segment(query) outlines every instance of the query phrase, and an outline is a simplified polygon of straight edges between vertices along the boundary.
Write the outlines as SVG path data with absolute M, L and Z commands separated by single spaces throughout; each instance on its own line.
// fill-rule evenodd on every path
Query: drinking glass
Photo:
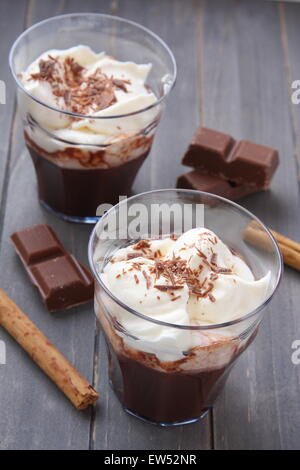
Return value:
M 137 23 L 113 16 L 94 14 L 70 14 L 50 18 L 34 25 L 21 34 L 12 47 L 9 60 L 12 73 L 18 87 L 18 96 L 19 108 L 23 119 L 25 141 L 35 166 L 38 186 L 38 196 L 42 205 L 64 219 L 75 222 L 95 223 L 98 205 L 102 203 L 117 203 L 120 195 L 129 195 L 138 170 L 150 152 L 153 140 L 165 103 L 165 99 L 175 83 L 176 75 L 176 64 L 173 54 L 165 43 L 155 34 Z M 20 75 L 36 59 L 44 52 L 55 49 L 67 49 L 81 44 L 88 46 L 97 53 L 103 51 L 120 61 L 130 61 L 140 64 L 152 63 L 152 67 L 145 86 L 156 95 L 157 101 L 143 109 L 135 110 L 121 115 L 89 116 L 60 110 L 43 102 L 42 96 L 33 95 L 24 88 Z M 91 133 L 81 132 L 80 138 L 71 133 L 67 140 L 61 137 L 59 130 L 67 127 L 75 121 L 83 125 L 88 120 L 90 130 L 97 134 L 113 136 L 108 143 L 100 144 L 91 143 Z
M 254 340 L 266 306 L 277 289 L 282 274 L 282 257 L 276 241 L 263 223 L 247 210 L 233 202 L 218 196 L 198 191 L 173 189 L 147 192 L 124 200 L 109 210 L 96 225 L 91 235 L 89 245 L 89 262 L 95 277 L 95 312 L 106 338 L 109 362 L 109 378 L 112 388 L 126 411 L 144 420 L 164 426 L 190 423 L 204 416 L 220 392 L 235 361 Z M 255 279 L 260 279 L 269 273 L 270 278 L 266 298 L 255 309 L 241 316 L 236 312 L 235 319 L 218 324 L 207 324 L 202 326 L 186 324 L 172 324 L 157 315 L 148 316 L 132 309 L 114 295 L 103 281 L 102 276 L 103 269 L 116 250 L 146 238 L 160 238 L 174 233 L 178 234 L 201 225 L 214 232 L 233 252 L 244 259 L 254 274 Z M 137 234 L 137 216 L 139 212 L 139 225 Z

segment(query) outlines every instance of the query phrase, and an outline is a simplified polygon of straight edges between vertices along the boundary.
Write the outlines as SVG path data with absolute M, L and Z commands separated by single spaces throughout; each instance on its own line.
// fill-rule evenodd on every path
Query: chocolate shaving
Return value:
M 208 295 L 210 293 L 214 286 L 213 283 L 209 283 L 209 286 L 205 292 L 203 292 L 202 297 L 204 297 Z
M 141 271 L 141 265 L 143 265 L 143 263 L 135 262 L 133 262 L 132 265 L 136 270 Z
M 155 284 L 154 287 L 159 290 L 164 292 L 165 291 L 169 291 L 182 289 L 185 286 L 173 285 L 159 285 Z
M 214 267 L 214 269 L 213 269 L 216 273 L 225 274 L 231 274 L 232 272 L 232 270 L 228 268 L 222 267 Z
M 207 258 L 207 256 L 198 248 L 196 248 L 197 251 L 199 256 L 203 259 L 206 260 Z
M 143 270 L 142 273 L 146 281 L 146 286 L 148 290 L 151 286 L 151 279 L 149 275 L 147 274 L 145 270 Z
M 143 255 L 143 253 L 141 252 L 135 252 L 137 253 L 131 252 L 133 253 L 128 253 L 127 256 L 127 260 L 130 260 L 138 257 L 142 257 Z
M 114 79 L 113 77 L 112 81 L 116 88 L 120 89 L 126 93 L 128 92 L 126 85 L 127 84 L 131 84 L 130 80 Z
M 154 258 L 161 258 L 162 256 L 161 249 L 160 251 L 159 249 L 155 251 L 154 254 Z
M 66 57 L 64 63 L 64 77 L 65 81 L 68 86 L 73 87 L 77 84 L 81 84 L 82 82 L 82 74 L 85 69 L 81 66 L 71 57 Z M 58 62 L 54 62 L 54 64 L 58 64 Z
M 56 62 L 51 56 L 47 56 L 51 59 L 47 60 L 43 60 L 42 58 L 39 62 L 39 71 L 40 72 L 31 74 L 31 79 L 35 80 L 46 81 L 50 81 L 55 80 L 56 70 Z
M 210 263 L 213 265 L 216 265 L 217 258 L 217 254 L 215 253 L 213 253 L 211 257 Z
M 133 248 L 136 250 L 146 249 L 150 249 L 151 246 L 149 240 L 141 240 L 135 244 Z

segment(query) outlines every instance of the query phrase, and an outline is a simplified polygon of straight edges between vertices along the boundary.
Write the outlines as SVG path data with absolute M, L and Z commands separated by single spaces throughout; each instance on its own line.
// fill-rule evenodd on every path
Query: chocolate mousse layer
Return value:
M 192 421 L 200 417 L 211 407 L 224 386 L 234 362 L 253 340 L 257 332 L 257 328 L 245 343 L 237 348 L 230 361 L 224 366 L 212 369 L 197 371 L 188 368 L 188 363 L 194 359 L 193 351 L 186 359 L 186 371 L 176 366 L 177 360 L 165 370 L 159 369 L 159 362 L 155 356 L 138 351 L 131 358 L 128 350 L 123 354 L 120 350 L 116 351 L 108 340 L 108 350 L 110 379 L 114 389 L 124 408 L 154 423 L 164 424 L 172 424 Z M 153 364 L 150 366 L 151 358 Z
M 163 372 L 150 368 L 135 360 L 119 354 L 115 360 L 118 360 L 122 376 L 119 383 L 115 384 L 115 390 L 119 389 L 120 394 L 119 398 L 125 408 L 132 412 L 153 422 L 170 424 L 180 422 L 192 420 L 201 416 L 213 403 L 214 399 L 218 394 L 222 388 L 230 371 L 230 366 L 211 371 L 195 373 L 181 373 Z M 112 377 L 113 382 L 119 379 Z M 114 360 L 110 357 L 110 361 Z
M 137 173 L 150 151 L 150 147 L 141 155 L 133 159 L 116 166 L 105 168 L 96 168 L 90 167 L 82 168 L 72 168 L 59 166 L 53 161 L 43 156 L 43 151 L 36 146 L 25 133 L 25 140 L 36 170 L 38 185 L 38 192 L 40 201 L 44 203 L 52 209 L 67 216 L 80 217 L 95 217 L 98 206 L 103 203 L 117 204 L 120 195 L 129 195 L 131 191 L 132 185 Z M 101 150 L 93 154 L 96 161 L 101 158 L 101 152 L 106 152 Z

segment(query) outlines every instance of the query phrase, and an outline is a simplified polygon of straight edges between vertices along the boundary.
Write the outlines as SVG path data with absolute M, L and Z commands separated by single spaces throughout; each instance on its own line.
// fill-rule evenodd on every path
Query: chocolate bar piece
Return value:
M 183 164 L 194 168 L 211 175 L 215 176 L 240 184 L 244 183 L 253 185 L 258 189 L 267 189 L 275 172 L 279 162 L 278 151 L 272 148 L 244 140 L 237 142 L 229 135 L 216 131 L 205 128 L 199 128 L 196 132 L 194 138 L 182 160 Z
M 257 189 L 252 185 L 242 184 L 242 185 L 229 181 L 227 181 L 219 177 L 204 174 L 196 170 L 195 170 L 180 176 L 177 181 L 177 188 L 187 189 L 191 189 L 215 194 L 226 198 L 231 200 L 235 200 L 239 198 L 247 195 L 257 191 Z
M 235 143 L 235 141 L 230 135 L 202 127 L 197 130 L 191 143 L 182 161 L 183 165 L 189 166 L 195 168 L 200 168 L 204 167 L 209 171 L 213 171 L 217 167 L 223 167 L 226 160 Z
M 224 176 L 234 181 L 242 183 L 243 181 L 253 182 L 258 188 L 267 189 L 276 170 L 279 163 L 279 156 L 277 150 L 245 140 L 241 140 L 237 144 L 234 149 L 229 162 L 227 165 L 228 170 L 225 169 Z
M 86 302 L 93 299 L 94 288 L 93 277 L 90 272 L 75 259 L 75 257 L 67 252 L 59 240 L 51 227 L 45 224 L 40 224 L 16 232 L 11 235 L 11 239 L 18 254 L 33 284 L 37 287 L 44 302 L 49 311 L 54 311 L 72 307 Z

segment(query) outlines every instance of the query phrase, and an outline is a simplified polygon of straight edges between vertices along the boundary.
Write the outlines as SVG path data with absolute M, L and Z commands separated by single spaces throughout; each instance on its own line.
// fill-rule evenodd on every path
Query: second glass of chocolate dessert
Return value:
M 151 149 L 154 135 L 160 119 L 166 97 L 173 86 L 176 78 L 176 64 L 172 53 L 163 41 L 149 30 L 133 22 L 102 14 L 71 14 L 48 19 L 29 28 L 15 41 L 10 54 L 10 66 L 19 89 L 18 100 L 24 123 L 25 141 L 33 161 L 37 175 L 39 199 L 42 205 L 64 219 L 77 222 L 94 223 L 97 219 L 97 207 L 104 203 L 117 203 L 120 197 L 129 195 L 137 173 Z
M 164 426 L 190 423 L 204 416 L 220 392 L 235 361 L 252 342 L 257 333 L 264 308 L 276 290 L 281 276 L 282 261 L 279 249 L 271 234 L 255 216 L 233 202 L 211 194 L 186 190 L 162 190 L 140 194 L 120 203 L 107 212 L 94 228 L 89 245 L 89 259 L 95 278 L 95 311 L 106 337 L 109 360 L 109 376 L 112 387 L 126 411 L 144 420 Z

